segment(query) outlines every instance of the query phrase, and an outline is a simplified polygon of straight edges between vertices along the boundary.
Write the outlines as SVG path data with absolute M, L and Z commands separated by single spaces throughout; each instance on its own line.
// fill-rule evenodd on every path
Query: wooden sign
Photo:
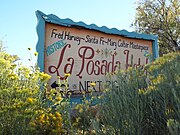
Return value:
M 36 13 L 38 20 L 37 32 L 39 38 L 37 46 L 37 50 L 39 53 L 38 60 L 38 64 L 41 70 L 48 74 L 52 76 L 52 77 L 49 83 L 53 88 L 55 82 L 62 81 L 65 79 L 65 74 L 70 74 L 70 77 L 68 79 L 69 89 L 75 93 L 82 92 L 82 91 L 87 92 L 90 90 L 90 83 L 95 81 L 96 85 L 94 88 L 94 91 L 101 91 L 105 83 L 109 83 L 113 84 L 115 80 L 108 80 L 106 76 L 109 74 L 113 75 L 117 71 L 121 69 L 126 69 L 130 66 L 136 67 L 143 66 L 151 61 L 148 54 L 151 54 L 154 58 L 158 58 L 158 53 L 157 36 L 144 34 L 140 34 L 132 32 L 128 32 L 124 30 L 120 31 L 114 28 L 109 30 L 106 26 L 100 27 L 93 24 L 91 25 L 87 25 L 82 22 L 74 22 L 69 19 L 61 19 L 54 15 L 46 15 L 38 10 Z

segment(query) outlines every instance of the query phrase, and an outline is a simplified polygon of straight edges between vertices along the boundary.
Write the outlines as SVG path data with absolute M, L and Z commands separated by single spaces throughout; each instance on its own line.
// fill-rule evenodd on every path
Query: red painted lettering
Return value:
M 128 65 L 129 57 L 129 50 L 124 50 L 124 53 L 126 56 L 125 60 L 126 58 L 126 70 L 128 68 L 129 64 Z
M 74 59 L 71 57 L 66 60 L 69 61 L 71 60 L 72 62 L 65 65 L 64 69 L 64 73 L 68 73 L 72 74 L 72 72 L 74 65 Z M 66 70 L 70 69 L 69 70 L 69 71 Z M 69 67 L 69 68 L 68 69 L 68 67 Z
M 94 70 L 94 62 L 91 60 L 87 63 L 86 70 L 88 74 L 88 75 L 92 75 Z
M 88 59 L 92 59 L 94 56 L 94 52 L 93 48 L 87 46 L 83 46 L 79 48 L 78 53 L 79 57 L 82 58 L 82 62 L 80 72 L 75 76 L 79 76 L 80 80 L 82 77 L 82 73 L 84 69 L 85 64 L 85 60 Z
M 96 62 L 95 60 L 95 65 L 97 68 L 97 70 L 94 70 L 94 73 L 95 75 L 99 75 L 101 70 L 101 69 L 99 65 L 100 65 L 100 61 L 98 59 Z
M 48 67 L 48 69 L 49 73 L 53 74 L 56 73 L 58 77 L 59 75 L 60 77 L 61 81 L 62 80 L 66 77 L 61 76 L 59 70 L 60 69 L 62 68 L 60 68 L 64 57 L 64 54 L 67 48 L 71 48 L 71 45 L 70 44 L 66 44 L 68 45 L 64 46 L 59 56 L 59 62 L 57 66 L 52 65 Z M 69 71 L 70 75 L 71 74 L 73 65 L 74 65 L 74 60 L 72 60 L 71 67 Z M 68 67 L 68 63 L 65 67 L 67 68 Z M 67 60 L 70 61 L 71 57 L 70 59 Z M 67 70 L 65 70 L 66 72 L 67 74 Z

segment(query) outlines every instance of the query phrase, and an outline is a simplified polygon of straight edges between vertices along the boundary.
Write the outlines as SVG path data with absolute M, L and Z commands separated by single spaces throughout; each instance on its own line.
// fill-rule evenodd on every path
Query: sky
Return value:
M 6 52 L 7 52 L 13 55 L 18 55 L 21 60 L 19 61 L 23 63 L 23 65 L 32 66 L 36 61 L 36 57 L 32 55 L 36 52 L 36 46 L 38 39 L 37 32 L 36 34 L 37 18 L 35 12 L 39 10 L 46 14 L 53 14 L 57 16 L 62 19 L 69 18 L 76 22 L 82 21 L 87 24 L 95 24 L 100 27 L 102 26 L 106 26 L 109 28 L 116 28 L 120 30 L 124 29 L 128 31 L 134 31 L 130 26 L 134 19 L 136 11 L 135 10 L 136 6 L 135 4 L 136 0 L 76 0 L 0 0 L 0 38 L 3 42 L 4 47 L 6 47 Z M 31 48 L 32 50 L 30 51 L 26 48 Z M 33 59 L 30 63 L 28 59 Z

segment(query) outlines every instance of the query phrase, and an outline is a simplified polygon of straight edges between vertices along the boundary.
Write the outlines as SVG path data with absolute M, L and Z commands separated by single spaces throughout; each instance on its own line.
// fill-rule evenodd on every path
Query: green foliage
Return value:
M 180 93 L 179 89 L 180 87 L 179 83 L 180 79 L 180 53 L 172 53 L 160 58 L 145 67 L 145 69 L 136 69 L 130 68 L 126 71 L 117 73 L 117 79 L 118 77 L 117 85 L 109 89 L 111 90 L 104 95 L 109 100 L 102 104 L 101 115 L 101 124 L 100 129 L 101 133 L 106 134 L 124 134 L 141 135 L 139 134 L 148 135 L 159 135 L 161 134 L 166 135 L 170 134 L 175 135 L 179 133 L 180 129 Z
M 140 124 L 142 120 L 143 116 L 143 111 L 144 106 L 145 106 L 141 100 L 146 100 L 138 94 L 137 90 L 143 87 L 147 87 L 145 80 L 146 77 L 143 71 L 131 69 L 129 68 L 126 72 L 122 72 L 118 73 L 117 77 L 117 86 L 112 87 L 110 91 L 106 93 L 105 97 L 106 96 L 108 100 L 103 106 L 104 110 L 103 108 L 102 114 L 103 118 L 102 120 L 105 127 L 107 126 L 106 130 L 106 134 L 140 134 L 141 130 L 141 126 Z
M 84 135 L 89 134 L 96 134 L 95 129 L 96 129 L 100 128 L 96 126 L 100 125 L 97 123 L 99 120 L 99 116 L 98 111 L 99 113 L 100 106 L 96 104 L 95 106 L 94 104 L 99 102 L 97 101 L 100 101 L 101 96 L 97 94 L 93 94 L 92 92 L 89 93 L 81 93 L 83 94 L 81 98 L 82 100 L 82 102 L 80 103 L 74 103 L 72 107 L 71 120 L 72 125 L 72 129 L 73 129 L 75 134 L 81 135 L 82 133 Z M 95 83 L 91 83 L 92 90 L 95 85 Z
M 180 44 L 180 1 L 178 0 L 139 0 L 137 4 L 137 7 L 136 11 L 137 11 L 134 23 L 131 25 L 135 26 L 137 32 L 139 32 L 151 34 L 156 34 L 159 36 L 159 40 L 160 54 L 162 57 L 162 54 L 174 51 Z
M 28 68 L 24 66 L 15 64 L 18 58 L 15 54 L 14 56 L 8 54 L 2 51 L 0 53 L 0 134 L 8 135 L 11 134 L 17 135 L 24 134 L 49 134 L 51 133 L 56 134 L 62 133 L 62 117 L 60 113 L 62 109 L 54 108 L 54 106 L 62 101 L 61 95 L 57 93 L 51 92 L 50 94 L 44 93 L 46 84 L 50 77 L 49 75 L 42 73 L 35 67 L 31 68 Z M 53 102 L 50 104 L 48 103 Z

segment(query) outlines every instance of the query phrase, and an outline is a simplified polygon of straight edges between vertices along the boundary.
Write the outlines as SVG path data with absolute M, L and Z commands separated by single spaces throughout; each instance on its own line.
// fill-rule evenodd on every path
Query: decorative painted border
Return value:
M 87 29 L 94 30 L 109 34 L 113 34 L 122 36 L 130 38 L 140 39 L 149 40 L 153 41 L 153 47 L 152 45 L 153 52 L 153 56 L 155 60 L 158 56 L 159 58 L 158 40 L 158 36 L 156 35 L 145 34 L 141 34 L 134 32 L 129 32 L 125 30 L 119 30 L 115 28 L 110 29 L 105 26 L 99 27 L 98 26 L 94 24 L 88 25 L 83 22 L 75 22 L 70 19 L 61 19 L 55 15 L 51 14 L 47 15 L 42 12 L 38 10 L 36 12 L 37 20 L 38 18 L 37 28 L 36 28 L 38 36 L 38 40 L 37 44 L 36 49 L 39 54 L 38 55 L 38 66 L 40 67 L 40 71 L 44 72 L 44 55 L 45 29 L 45 22 L 56 24 L 63 26 L 71 27 L 73 26 L 78 27 L 82 27 Z

